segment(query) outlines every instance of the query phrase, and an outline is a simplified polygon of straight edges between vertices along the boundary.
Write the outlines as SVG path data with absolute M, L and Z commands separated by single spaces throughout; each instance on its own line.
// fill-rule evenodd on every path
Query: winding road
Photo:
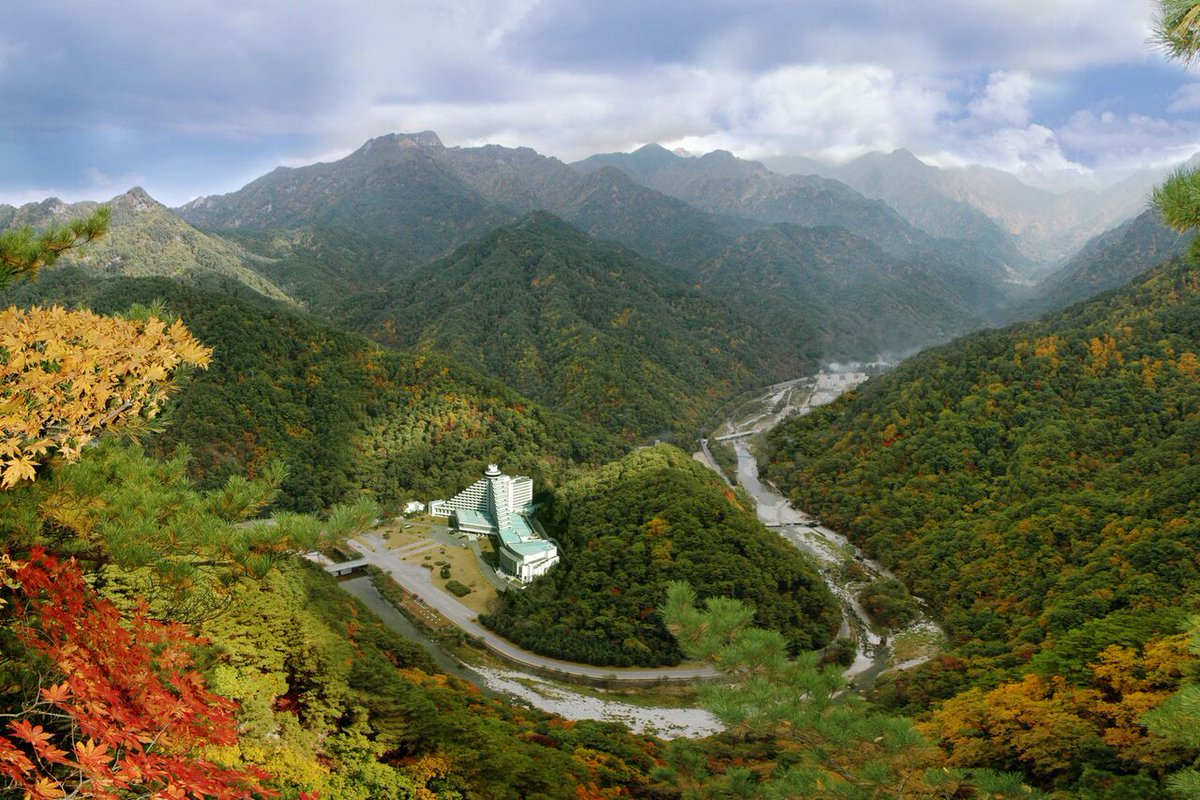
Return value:
M 366 559 L 389 575 L 406 590 L 414 594 L 467 634 L 509 662 L 543 672 L 596 680 L 641 682 L 668 681 L 690 681 L 718 676 L 718 672 L 711 666 L 691 664 L 674 667 L 640 668 L 602 667 L 565 661 L 539 655 L 521 648 L 478 624 L 476 612 L 433 585 L 431 571 L 419 565 L 404 562 L 399 555 L 390 551 L 378 536 L 366 532 L 350 541 L 350 545 Z
M 881 637 L 871 630 L 853 592 L 833 578 L 834 568 L 848 557 L 856 559 L 871 575 L 891 575 L 880 565 L 864 557 L 847 539 L 815 522 L 811 517 L 792 507 L 786 498 L 759 480 L 757 464 L 745 445 L 745 437 L 771 426 L 789 413 L 805 413 L 813 407 L 829 402 L 866 379 L 866 374 L 822 374 L 770 387 L 761 399 L 765 410 L 739 422 L 730 419 L 724 427 L 732 432 L 716 438 L 732 440 L 738 457 L 738 481 L 755 500 L 759 519 L 795 546 L 815 555 L 831 588 L 841 601 L 845 612 L 841 635 L 850 635 L 852 626 L 859 647 L 855 663 L 846 671 L 847 677 L 869 673 L 871 677 L 888 667 L 889 651 Z M 541 674 L 596 681 L 632 682 L 687 681 L 716 677 L 720 673 L 710 665 L 693 663 L 674 667 L 648 668 L 601 667 L 546 657 L 524 649 L 480 625 L 475 611 L 433 584 L 431 571 L 420 565 L 403 561 L 404 552 L 390 550 L 379 536 L 365 532 L 349 543 L 357 552 L 468 635 L 510 663 Z M 705 461 L 718 472 L 703 442 Z M 926 618 L 919 623 L 937 630 L 931 621 Z

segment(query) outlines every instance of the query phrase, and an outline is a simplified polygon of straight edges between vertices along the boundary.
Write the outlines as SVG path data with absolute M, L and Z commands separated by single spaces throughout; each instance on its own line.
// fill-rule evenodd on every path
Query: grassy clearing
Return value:
M 893 660 L 896 664 L 916 659 L 932 657 L 943 650 L 946 644 L 944 635 L 934 627 L 927 625 L 922 625 L 896 634 L 891 641 Z

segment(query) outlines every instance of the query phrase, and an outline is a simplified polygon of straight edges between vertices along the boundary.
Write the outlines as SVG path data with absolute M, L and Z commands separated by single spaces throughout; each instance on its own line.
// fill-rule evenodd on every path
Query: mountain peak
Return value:
M 163 206 L 148 194 L 141 186 L 134 186 L 121 195 L 114 197 L 111 202 L 117 204 L 128 207 L 135 212 L 143 212 Z
M 670 155 L 670 152 L 664 147 L 657 143 L 648 143 L 632 152 L 635 155 Z
M 701 156 L 701 161 L 708 160 L 708 161 L 731 162 L 739 160 L 729 150 L 717 149 Z
M 412 147 L 442 149 L 444 145 L 437 134 L 429 130 L 413 133 L 394 133 L 383 135 L 367 141 L 359 151 L 364 153 L 377 146 L 392 145 L 402 147 Z
M 637 160 L 637 163 L 656 166 L 669 164 L 679 159 L 676 155 L 659 144 L 655 143 L 650 143 L 641 147 L 634 151 L 630 155 Z

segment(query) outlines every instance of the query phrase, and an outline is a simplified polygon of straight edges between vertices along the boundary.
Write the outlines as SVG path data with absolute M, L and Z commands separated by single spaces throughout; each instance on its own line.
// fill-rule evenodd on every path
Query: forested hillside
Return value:
M 981 281 L 946 275 L 918 259 L 906 261 L 886 253 L 876 245 L 840 227 L 805 227 L 782 223 L 744 235 L 721 254 L 700 267 L 700 285 L 735 306 L 757 309 L 756 319 L 765 332 L 789 344 L 812 359 L 872 360 L 882 353 L 902 354 L 981 327 L 985 308 L 995 309 L 1000 303 L 996 292 Z
M 164 736 L 195 719 L 196 740 L 172 739 L 172 752 L 186 765 L 193 746 L 225 769 L 262 769 L 264 785 L 294 799 L 301 790 L 343 800 L 453 796 L 468 798 L 575 797 L 580 786 L 627 796 L 626 790 L 646 782 L 658 745 L 602 723 L 570 723 L 498 701 L 436 671 L 422 649 L 394 633 L 324 572 L 288 553 L 318 544 L 303 533 L 333 526 L 282 515 L 273 526 L 244 522 L 270 500 L 270 482 L 236 480 L 210 493 L 191 488 L 178 461 L 156 461 L 110 439 L 80 461 L 0 494 L 0 535 L 5 543 L 4 574 L 8 609 L 0 625 L 0 696 L 6 708 L 36 722 L 44 743 L 70 745 L 76 736 L 88 769 L 60 774 L 67 785 L 104 786 L 87 776 L 137 762 L 139 748 L 113 748 L 123 735 Z M 205 788 L 220 775 L 217 764 L 201 761 L 180 779 Z M 201 680 L 217 695 L 181 723 L 169 703 L 195 703 L 203 697 Z M 235 714 L 236 736 L 220 739 L 206 713 Z M 39 686 L 56 686 L 57 709 L 40 708 L 28 697 Z M 142 779 L 128 769 L 117 774 L 134 785 L 162 785 L 167 769 Z M 82 720 L 86 734 L 61 724 L 66 711 Z M 180 688 L 174 695 L 155 692 L 160 678 Z M 65 558 L 59 567 L 41 553 L 44 546 Z M 340 536 L 369 523 L 359 515 Z M 12 756 L 11 741 L 3 738 L 0 751 Z M 191 640 L 188 630 L 208 640 Z
M 196 285 L 236 292 L 245 287 L 265 296 L 291 304 L 297 302 L 266 276 L 271 263 L 222 238 L 205 234 L 190 226 L 138 186 L 106 203 L 111 213 L 111 222 L 106 236 L 90 244 L 85 252 L 67 252 L 64 257 L 64 263 L 77 263 L 104 274 L 135 277 L 164 276 Z M 25 226 L 41 228 L 91 214 L 99 205 L 93 202 L 67 204 L 51 199 L 18 207 L 0 206 L 0 231 Z
M 770 224 L 787 223 L 810 227 L 839 226 L 879 246 L 887 254 L 901 259 L 934 262 L 963 279 L 980 280 L 1001 291 L 1010 277 L 1009 266 L 995 249 L 971 240 L 937 238 L 916 227 L 881 200 L 869 199 L 840 181 L 812 175 L 782 175 L 768 169 L 758 162 L 740 159 L 726 151 L 714 151 L 699 157 L 681 157 L 657 145 L 648 145 L 632 153 L 613 153 L 593 156 L 572 165 L 584 173 L 606 167 L 620 169 L 644 185 L 691 204 L 707 212 Z
M 726 151 L 715 151 L 695 159 L 679 156 L 654 143 L 631 153 L 611 153 L 592 156 L 572 166 L 585 174 L 606 167 L 619 169 L 644 185 L 685 201 L 705 211 L 769 223 L 793 223 L 811 226 L 839 225 L 878 244 L 893 255 L 910 254 L 916 246 L 932 242 L 932 238 L 911 226 L 884 203 L 867 199 L 841 182 L 815 176 L 784 176 L 767 169 L 757 162 L 741 160 Z
M 1035 291 L 1035 296 L 1021 309 L 1027 312 L 1059 309 L 1107 290 L 1121 286 L 1167 259 L 1182 254 L 1194 237 L 1190 234 L 1181 234 L 1165 227 L 1157 210 L 1146 210 L 1138 216 L 1092 239 L 1059 269 L 1044 280 Z
M 794 374 L 807 363 L 796 343 L 767 337 L 753 320 L 692 286 L 686 276 L 624 248 L 600 243 L 548 214 L 532 214 L 517 225 L 503 227 L 379 291 L 350 298 L 337 313 L 350 326 L 392 346 L 448 354 L 565 413 L 631 439 L 676 431 L 692 433 L 707 411 L 745 385 Z
M 793 653 L 821 647 L 831 639 L 839 623 L 838 607 L 809 558 L 766 529 L 713 474 L 670 445 L 659 445 L 630 455 L 560 486 L 540 518 L 562 546 L 563 563 L 521 592 L 506 592 L 503 609 L 480 620 L 506 637 L 538 653 L 608 666 L 677 664 L 683 655 L 660 613 L 669 581 L 686 580 L 704 597 L 736 597 L 755 607 L 755 624 L 781 632 Z
M 240 297 L 197 289 L 164 279 L 97 279 L 93 273 L 67 268 L 45 272 L 38 284 L 26 284 L 6 294 L 8 303 L 69 302 L 109 313 L 125 311 L 132 304 L 162 302 L 168 312 L 179 315 L 199 339 L 215 349 L 211 366 L 188 376 L 162 433 L 154 439 L 154 448 L 165 455 L 182 443 L 190 450 L 192 473 L 206 486 L 215 486 L 234 473 L 259 474 L 276 458 L 289 467 L 280 502 L 286 508 L 318 510 L 363 488 L 385 503 L 404 497 L 446 494 L 477 475 L 488 462 L 499 462 L 544 481 L 572 462 L 606 460 L 620 452 L 613 440 L 598 430 L 558 414 L 438 354 L 412 355 L 391 351 L 256 296 Z
M 543 210 L 562 216 L 597 238 L 622 242 L 644 254 L 679 266 L 694 266 L 754 225 L 723 219 L 639 185 L 620 172 L 583 177 L 561 162 L 523 147 L 446 148 L 434 133 L 392 134 L 373 139 L 342 160 L 296 168 L 280 168 L 227 195 L 201 198 L 177 210 L 186 221 L 235 241 L 258 255 L 262 272 L 300 298 L 323 309 L 355 291 L 367 291 L 431 261 L 501 225 L 512 224 L 528 212 Z
M 1200 270 L 1192 263 L 1174 260 L 1132 284 L 1038 322 L 967 338 L 922 354 L 835 407 L 787 422 L 770 434 L 770 475 L 802 507 L 843 531 L 903 577 L 914 593 L 930 601 L 954 640 L 945 658 L 882 685 L 881 700 L 914 710 L 979 685 L 943 708 L 931 724 L 952 758 L 1025 769 L 1044 784 L 1072 782 L 1091 769 L 1129 776 L 1170 766 L 1180 754 L 1155 742 L 1138 723 L 1138 705 L 1160 703 L 1178 679 L 1178 625 L 1193 608 L 1200 575 L 1194 555 L 1200 543 L 1200 466 L 1194 462 L 1200 431 Z M 1048 738 L 1039 745 L 996 727 L 1004 708 L 1026 703 L 1030 718 L 1041 714 Z M 986 753 L 968 746 L 971 735 L 990 737 Z

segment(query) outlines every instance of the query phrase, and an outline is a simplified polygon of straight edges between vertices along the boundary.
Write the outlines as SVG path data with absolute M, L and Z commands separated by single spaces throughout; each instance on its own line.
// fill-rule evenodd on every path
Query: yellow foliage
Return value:
M 1141 361 L 1143 382 L 1147 388 L 1153 389 L 1156 379 L 1163 366 L 1163 361 L 1158 359 L 1152 359 L 1146 355 Z
M 1195 377 L 1200 368 L 1200 361 L 1195 353 L 1189 352 L 1185 352 L 1179 355 L 1176 366 L 1180 373 L 1189 377 Z
M 1034 352 L 1035 356 L 1048 359 L 1052 367 L 1059 367 L 1060 361 L 1057 355 L 1058 349 L 1058 340 L 1056 336 L 1052 335 L 1036 339 Z
M 1079 716 L 1079 709 L 1095 699 L 1095 691 L 1070 687 L 1058 676 L 1048 680 L 1028 674 L 1023 680 L 1002 685 L 988 692 L 975 688 L 946 702 L 921 729 L 947 749 L 949 763 L 958 766 L 986 765 L 1007 768 L 1018 764 L 1036 775 L 1047 776 L 1070 768 L 1080 748 L 1099 739 L 1092 725 Z
M 1093 338 L 1089 344 L 1089 349 L 1091 358 L 1088 367 L 1089 372 L 1094 375 L 1099 375 L 1123 363 L 1123 357 L 1116 340 L 1110 335 L 1106 335 L 1103 340 L 1097 337 Z
M 12 307 L 0 312 L 0 487 L 7 488 L 35 478 L 37 466 L 54 453 L 68 461 L 77 459 L 82 448 L 111 426 L 134 419 L 150 419 L 157 415 L 172 389 L 171 379 L 183 363 L 206 367 L 212 350 L 201 345 L 179 321 L 170 326 L 156 318 L 136 321 L 103 316 L 87 311 L 70 311 L 58 307 L 23 310 Z
M 405 762 L 401 767 L 400 771 L 405 775 L 413 779 L 417 786 L 417 800 L 436 800 L 437 796 L 435 792 L 426 787 L 428 782 L 436 778 L 446 777 L 453 772 L 453 764 L 449 757 L 440 753 L 423 755 Z

